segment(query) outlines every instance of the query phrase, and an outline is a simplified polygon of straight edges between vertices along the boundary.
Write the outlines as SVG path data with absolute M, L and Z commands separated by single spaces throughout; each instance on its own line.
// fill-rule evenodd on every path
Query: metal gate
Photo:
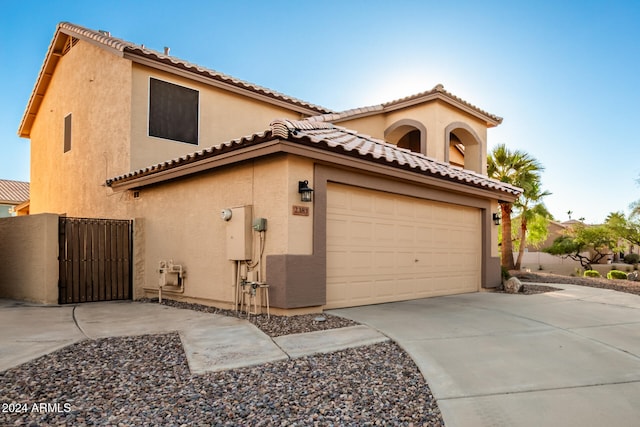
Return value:
M 59 304 L 131 299 L 132 295 L 132 221 L 127 220 L 94 219 L 59 217 Z

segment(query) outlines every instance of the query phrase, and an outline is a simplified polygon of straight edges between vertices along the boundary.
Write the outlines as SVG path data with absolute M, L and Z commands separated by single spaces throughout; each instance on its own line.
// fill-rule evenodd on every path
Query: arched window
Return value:
M 487 172 L 483 170 L 482 154 L 483 152 L 483 143 L 476 133 L 468 124 L 461 122 L 456 122 L 449 124 L 445 130 L 445 161 L 453 165 L 457 165 L 469 170 L 484 174 Z
M 409 149 L 411 151 L 426 154 L 426 127 L 416 120 L 403 119 L 395 123 L 386 129 L 384 135 L 386 141 L 396 145 L 401 148 Z

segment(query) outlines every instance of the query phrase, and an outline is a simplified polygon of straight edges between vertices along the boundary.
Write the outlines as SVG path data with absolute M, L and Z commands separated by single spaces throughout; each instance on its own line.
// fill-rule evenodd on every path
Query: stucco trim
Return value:
M 356 171 L 343 164 L 339 167 L 316 163 L 314 167 L 314 196 L 313 255 L 267 255 L 267 279 L 273 292 L 272 306 L 283 308 L 295 308 L 326 304 L 326 257 L 327 239 L 326 234 L 327 212 L 327 192 L 329 183 L 335 183 L 398 195 L 475 208 L 481 210 L 481 248 L 482 252 L 481 263 L 481 288 L 494 288 L 500 284 L 499 258 L 491 257 L 491 227 L 495 226 L 491 218 L 491 200 L 454 193 L 416 183 L 390 179 L 385 176 L 366 174 L 361 171 Z
M 479 153 L 484 152 L 483 148 L 484 142 L 478 135 L 473 128 L 471 128 L 468 124 L 464 122 L 457 121 L 449 124 L 445 129 L 445 145 L 444 149 L 445 155 L 445 162 L 448 163 L 450 162 L 449 146 L 450 146 L 450 137 L 451 133 L 457 129 L 463 129 L 469 133 L 480 147 Z M 472 159 L 480 165 L 482 164 L 481 154 L 479 154 L 477 159 Z

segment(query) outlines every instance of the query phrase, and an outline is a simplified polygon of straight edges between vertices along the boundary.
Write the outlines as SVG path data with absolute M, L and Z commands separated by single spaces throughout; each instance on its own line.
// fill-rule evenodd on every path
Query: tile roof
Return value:
M 372 106 L 356 108 L 340 112 L 323 114 L 311 117 L 305 120 L 325 122 L 333 122 L 355 118 L 380 113 L 431 100 L 440 99 L 455 105 L 485 119 L 490 126 L 495 126 L 501 123 L 503 118 L 485 111 L 445 90 L 443 84 L 438 84 L 433 89 L 388 102 Z
M 178 69 L 193 73 L 210 80 L 228 85 L 227 87 L 242 91 L 246 91 L 287 104 L 293 109 L 299 110 L 306 115 L 331 113 L 332 110 L 298 99 L 264 87 L 241 80 L 208 68 L 203 67 L 157 51 L 112 36 L 107 31 L 96 31 L 67 22 L 61 22 L 51 42 L 44 62 L 29 101 L 20 126 L 19 135 L 27 137 L 29 134 L 29 130 L 57 63 L 61 55 L 65 42 L 60 36 L 61 34 L 83 39 L 116 52 L 121 55 L 130 54 L 129 58 L 144 58 L 151 61 L 164 64 Z
M 29 200 L 29 183 L 20 181 L 6 180 L 0 179 L 0 202 L 15 204 L 18 204 L 23 202 Z
M 282 120 L 277 120 L 271 123 L 271 127 L 274 134 L 283 138 L 289 137 L 300 141 L 309 141 L 312 145 L 363 158 L 375 162 L 381 163 L 427 175 L 435 176 L 465 184 L 497 190 L 516 195 L 522 194 L 522 189 L 487 177 L 487 176 L 442 162 L 422 154 L 411 151 L 372 137 L 367 135 L 359 134 L 355 131 L 334 125 L 330 123 L 316 122 L 309 120 L 300 121 Z
M 306 146 L 333 152 L 414 172 L 419 174 L 436 177 L 461 184 L 498 191 L 517 196 L 523 191 L 519 188 L 487 177 L 487 176 L 447 164 L 421 154 L 410 151 L 385 142 L 330 123 L 308 120 L 296 121 L 281 119 L 272 122 L 266 131 L 227 142 L 207 149 L 110 179 L 105 182 L 108 186 L 155 174 L 185 165 L 207 159 L 237 149 L 273 140 L 278 138 Z

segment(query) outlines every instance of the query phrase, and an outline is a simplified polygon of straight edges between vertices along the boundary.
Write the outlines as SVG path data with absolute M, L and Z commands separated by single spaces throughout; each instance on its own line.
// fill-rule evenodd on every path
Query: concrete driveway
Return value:
M 566 285 L 555 285 L 564 291 L 533 295 L 512 295 L 493 293 L 477 293 L 335 310 L 330 313 L 349 318 L 379 330 L 400 344 L 413 358 L 427 380 L 442 412 L 447 427 L 468 426 L 638 426 L 640 422 L 640 296 L 599 289 Z

